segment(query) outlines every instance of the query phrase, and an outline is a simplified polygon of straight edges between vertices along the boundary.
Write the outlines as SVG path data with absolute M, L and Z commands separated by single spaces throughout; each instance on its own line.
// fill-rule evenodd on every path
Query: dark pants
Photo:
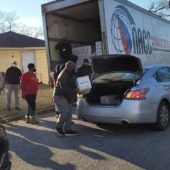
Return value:
M 34 116 L 35 115 L 36 105 L 35 100 L 36 102 L 36 94 L 32 94 L 28 95 L 25 95 L 25 99 L 28 105 L 27 117 L 28 116 Z

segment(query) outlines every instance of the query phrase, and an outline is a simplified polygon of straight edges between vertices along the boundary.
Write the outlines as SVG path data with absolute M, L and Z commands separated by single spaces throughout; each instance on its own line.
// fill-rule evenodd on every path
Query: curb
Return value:
M 10 122 L 24 119 L 25 115 L 26 114 L 21 114 L 17 115 L 9 116 L 2 118 L 2 121 L 0 118 L 0 123 L 4 124 Z M 48 109 L 46 110 L 41 110 L 36 112 L 36 115 L 41 115 L 39 116 L 44 115 L 53 114 L 55 117 L 55 114 L 54 109 Z M 77 115 L 74 113 L 73 112 L 72 119 L 76 120 L 77 119 Z

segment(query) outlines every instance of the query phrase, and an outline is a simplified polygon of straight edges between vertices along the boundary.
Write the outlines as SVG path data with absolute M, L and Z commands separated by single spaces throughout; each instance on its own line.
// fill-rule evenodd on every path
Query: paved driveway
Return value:
M 80 135 L 77 137 L 58 137 L 55 133 L 55 119 L 54 115 L 50 114 L 41 118 L 41 121 L 39 125 L 30 125 L 21 120 L 13 123 L 7 126 L 7 130 L 10 143 L 10 152 L 12 163 L 12 170 L 132 170 L 140 169 L 159 170 L 170 170 L 170 128 L 163 132 L 157 132 L 151 129 L 150 126 L 146 126 L 142 125 L 126 127 L 118 126 L 101 126 L 101 127 L 85 122 L 75 120 L 76 125 L 73 128 L 80 131 Z

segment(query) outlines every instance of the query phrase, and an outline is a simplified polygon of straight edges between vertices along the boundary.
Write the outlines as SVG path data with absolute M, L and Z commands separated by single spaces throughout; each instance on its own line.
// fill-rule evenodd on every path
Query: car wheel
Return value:
M 168 104 L 164 101 L 162 101 L 159 106 L 158 108 L 157 115 L 156 129 L 159 130 L 165 130 L 167 128 L 169 121 L 169 114 L 170 110 Z

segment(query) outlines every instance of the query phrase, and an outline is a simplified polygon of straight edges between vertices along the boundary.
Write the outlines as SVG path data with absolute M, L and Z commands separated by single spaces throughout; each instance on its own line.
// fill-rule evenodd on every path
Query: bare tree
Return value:
M 0 32 L 13 31 L 11 30 L 15 29 L 16 25 L 16 22 L 19 17 L 17 16 L 15 11 L 9 12 L 4 12 L 0 11 Z
M 168 0 L 153 0 L 151 3 L 150 8 L 149 6 L 149 11 L 158 15 L 165 18 L 170 19 L 170 1 Z
M 16 22 L 19 18 L 16 14 L 16 12 L 15 11 L 11 11 L 13 12 L 6 13 L 6 18 L 4 19 L 6 19 L 5 23 L 6 23 L 7 30 L 12 31 L 14 28 L 15 30 L 16 25 L 17 26 Z
M 6 29 L 5 24 L 5 13 L 1 11 L 0 12 L 0 32 L 5 32 Z
M 41 28 L 39 27 L 29 26 L 18 22 L 19 17 L 17 15 L 15 11 L 10 12 L 6 12 L 0 11 L 0 33 L 1 33 L 9 31 L 13 31 L 18 33 L 25 34 L 25 35 L 37 38 L 42 38 L 43 36 L 43 32 Z
M 43 30 L 39 27 L 28 26 L 24 24 L 20 23 L 21 24 L 18 24 L 17 28 L 18 26 L 18 29 L 14 31 L 28 36 L 38 38 L 42 38 L 43 36 Z

